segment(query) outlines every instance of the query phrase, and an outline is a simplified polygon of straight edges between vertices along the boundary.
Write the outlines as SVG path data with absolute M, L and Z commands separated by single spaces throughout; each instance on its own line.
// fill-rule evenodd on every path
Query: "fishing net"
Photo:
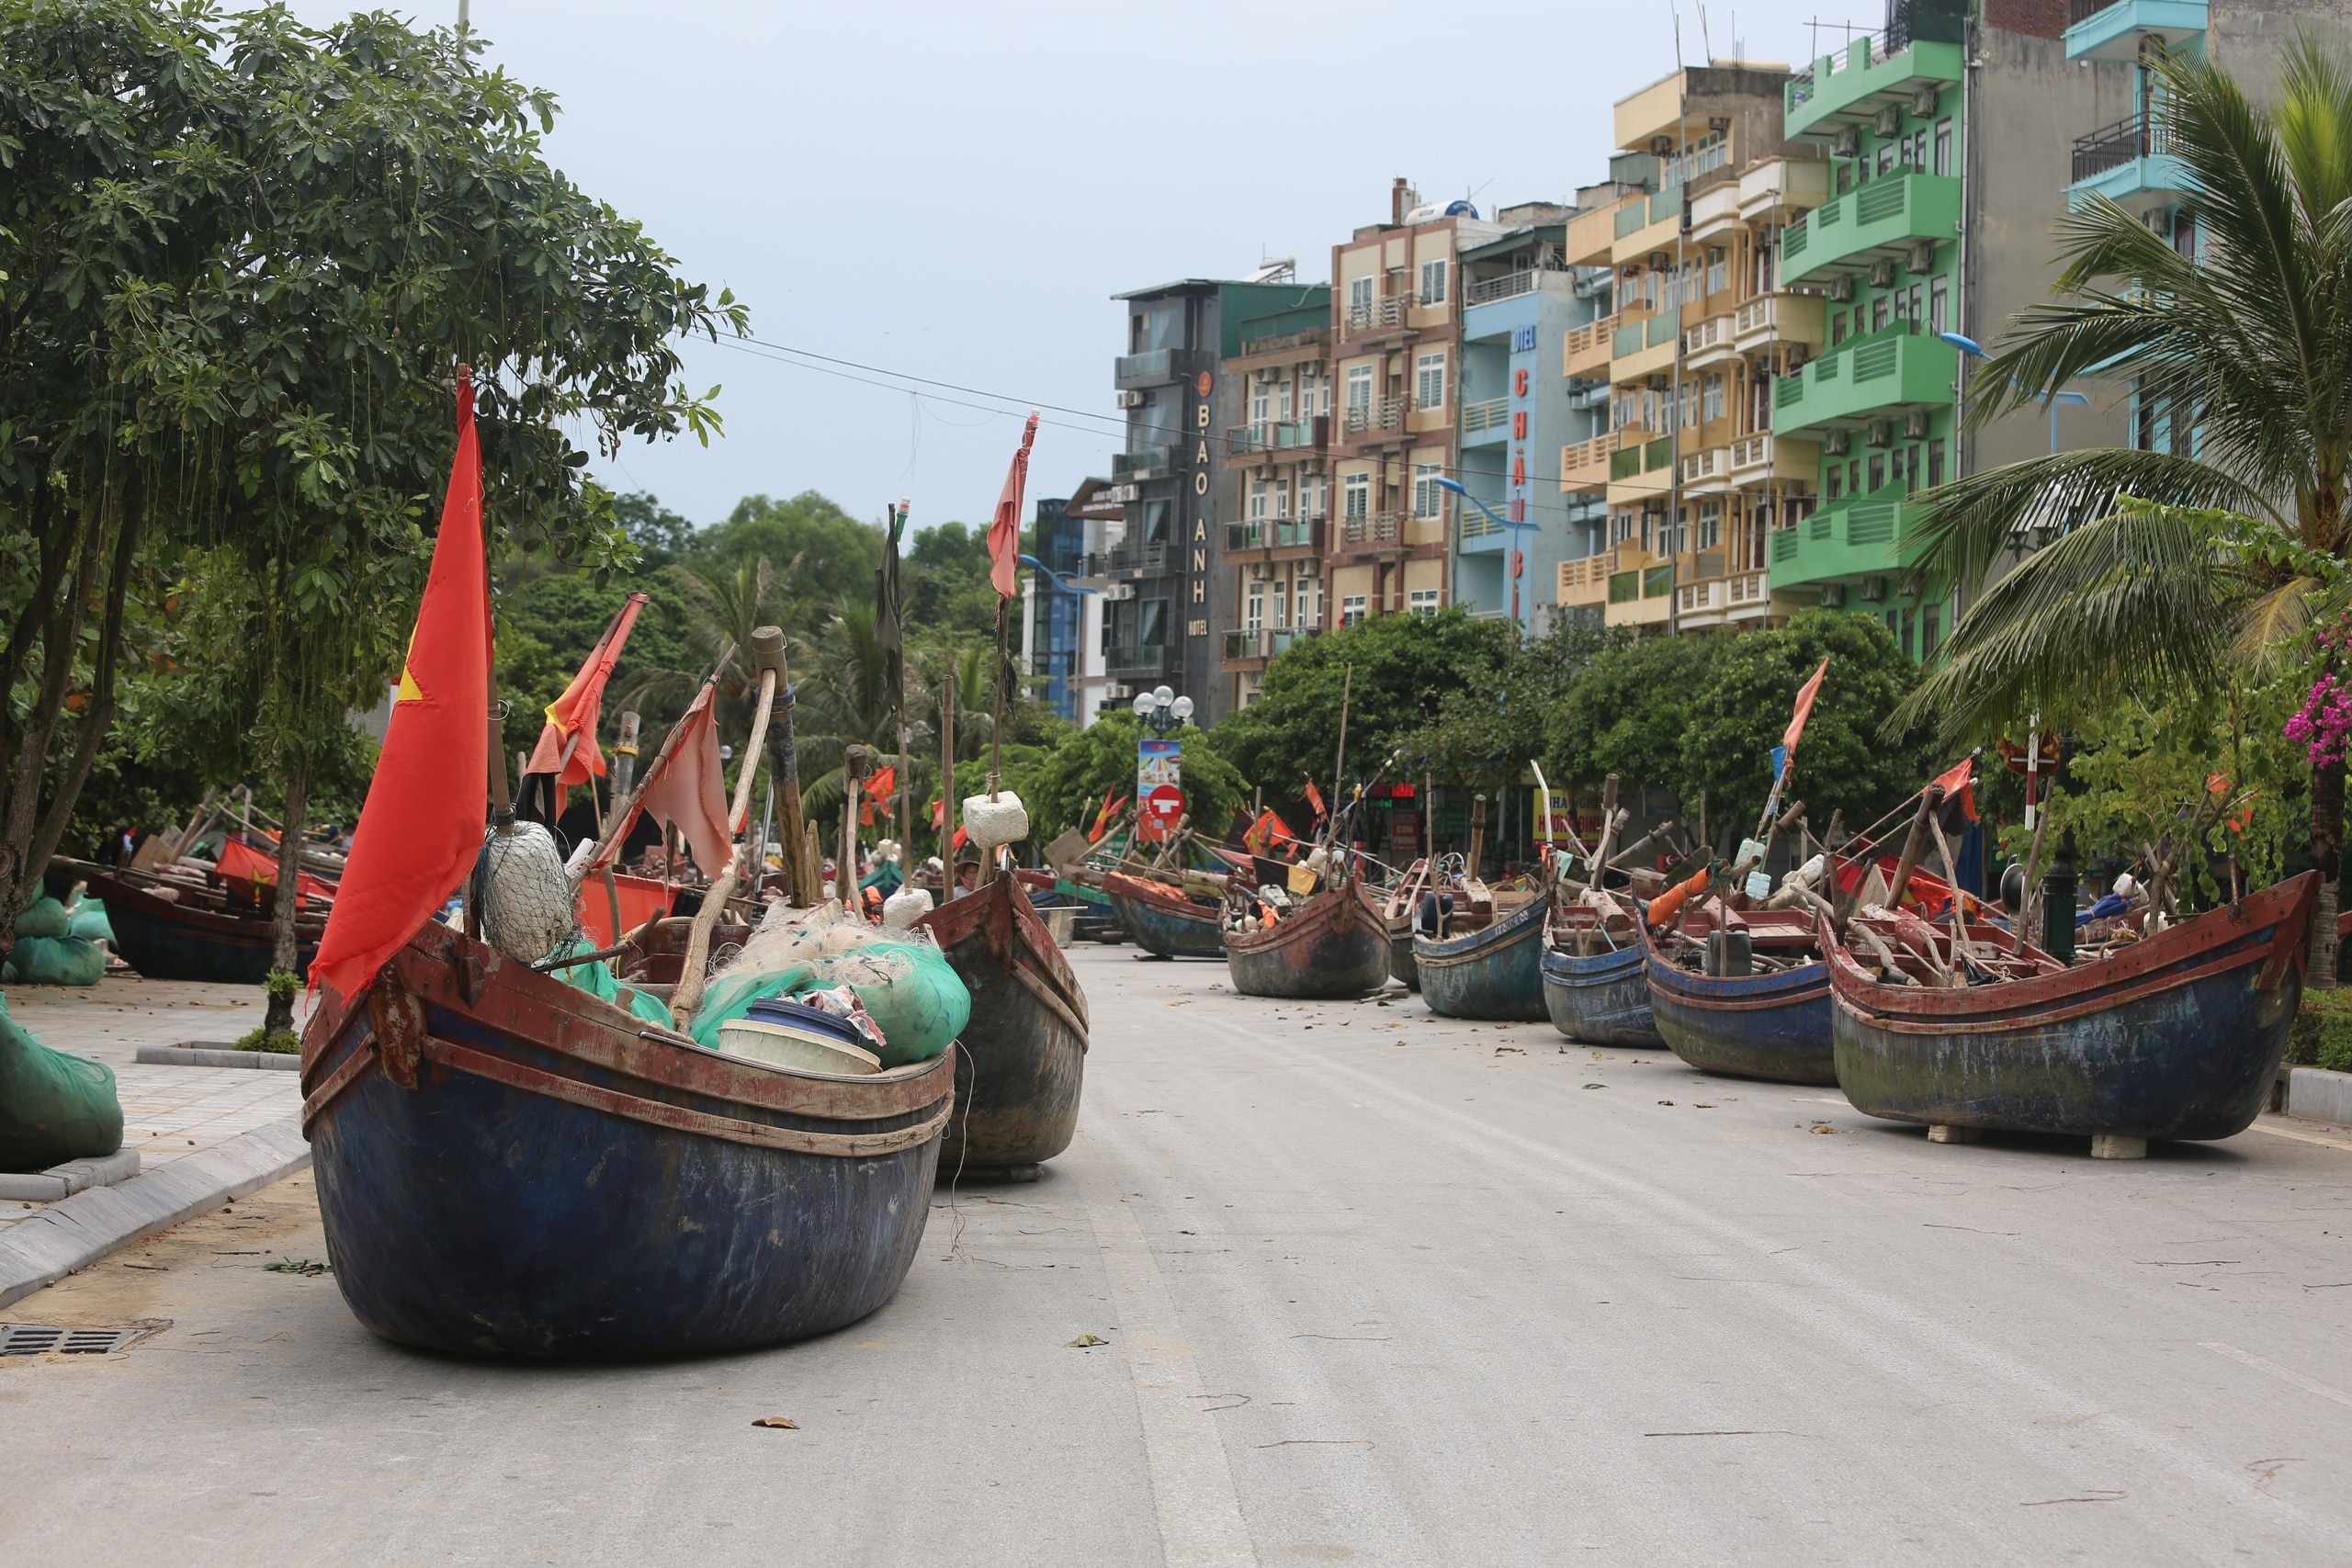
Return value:
M 798 998 L 809 992 L 843 987 L 853 991 L 883 1036 L 880 1052 L 885 1068 L 935 1057 L 946 1049 L 970 1018 L 970 994 L 926 931 L 886 931 L 844 915 L 837 902 L 812 911 L 773 906 L 735 959 L 713 977 L 690 1032 L 700 1043 L 717 1049 L 720 1025 L 743 1016 L 757 1000 L 777 997 Z
M 0 1171 L 39 1171 L 70 1160 L 109 1155 L 121 1146 L 123 1122 L 113 1071 L 103 1064 L 43 1047 L 12 1021 L 0 998 Z
M 65 908 L 55 897 L 44 895 L 27 905 L 15 920 L 14 934 L 19 938 L 63 938 L 70 934 L 71 919 Z
M 534 964 L 546 959 L 571 937 L 575 927 L 574 900 L 555 840 L 544 825 L 519 821 L 490 834 L 484 849 L 482 931 L 492 946 L 518 962 Z
M 4 967 L 0 965 L 0 980 L 22 984 L 80 987 L 95 987 L 103 976 L 107 962 L 105 952 L 94 942 L 71 937 L 24 937 L 7 952 Z
M 85 897 L 75 904 L 71 910 L 70 936 L 85 941 L 115 945 L 116 941 L 106 908 L 102 901 Z

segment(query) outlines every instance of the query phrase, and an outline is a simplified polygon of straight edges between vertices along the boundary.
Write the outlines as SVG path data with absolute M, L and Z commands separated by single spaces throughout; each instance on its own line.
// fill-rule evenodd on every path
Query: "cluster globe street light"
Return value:
M 1133 707 L 1139 719 L 1156 734 L 1163 735 L 1189 721 L 1195 709 L 1192 698 L 1176 694 L 1165 684 L 1135 696 Z

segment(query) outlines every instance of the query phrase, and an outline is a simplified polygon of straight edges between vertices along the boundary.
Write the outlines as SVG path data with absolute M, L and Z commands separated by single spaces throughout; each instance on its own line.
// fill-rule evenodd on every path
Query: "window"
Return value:
M 1668 426 L 1675 429 L 1690 428 L 1698 424 L 1699 413 L 1700 383 L 1693 379 L 1684 381 L 1679 389 L 1679 423 Z
M 1881 294 L 1871 302 L 1871 331 L 1875 332 L 1884 329 L 1888 324 L 1890 317 L 1890 298 Z
M 1172 542 L 1172 505 L 1169 500 L 1148 500 L 1143 503 L 1144 542 L 1151 544 L 1167 544 Z
M 1250 408 L 1250 419 L 1252 423 L 1264 423 L 1272 417 L 1272 383 L 1261 378 L 1254 384 Z
M 1291 380 L 1285 379 L 1277 384 L 1275 400 L 1276 408 L 1275 418 L 1289 422 L 1294 416 L 1294 388 Z
M 1420 355 L 1417 360 L 1417 407 L 1423 412 L 1444 408 L 1446 400 L 1446 356 L 1442 352 Z
M 1927 485 L 1931 488 L 1941 485 L 1945 479 L 1946 444 L 1942 438 L 1935 438 L 1927 443 L 1926 469 L 1925 476 Z
M 1256 522 L 1262 521 L 1267 514 L 1267 504 L 1269 487 L 1265 481 L 1253 479 L 1248 484 L 1245 515 L 1250 521 Z
M 1319 517 L 1326 514 L 1327 481 L 1319 477 L 1301 479 L 1300 483 L 1299 513 L 1302 517 Z
M 1272 624 L 1278 629 L 1286 626 L 1288 612 L 1288 596 L 1284 581 L 1278 578 L 1272 581 L 1271 592 Z
M 1939 276 L 1931 279 L 1928 288 L 1928 331 L 1939 334 L 1949 329 L 1949 282 L 1946 277 Z
M 1952 172 L 1952 122 L 1948 118 L 1936 123 L 1933 133 L 1932 172 L 1939 175 L 1950 175 Z
M 1879 175 L 1883 175 L 1892 172 L 1895 167 L 1899 148 L 1895 141 L 1881 143 L 1876 155 L 1876 168 Z
M 1443 471 L 1442 464 L 1415 464 L 1413 468 L 1413 516 L 1423 521 L 1442 517 L 1444 491 L 1436 481 Z
M 1631 512 L 1621 511 L 1611 513 L 1609 523 L 1609 542 L 1611 547 L 1623 543 L 1632 537 L 1635 532 L 1637 520 L 1636 514 Z
M 1446 300 L 1447 263 L 1443 258 L 1422 263 L 1420 269 L 1419 304 L 1426 306 L 1441 304 Z
M 1376 280 L 1371 276 L 1351 279 L 1349 286 L 1349 302 L 1351 312 L 1360 314 L 1369 312 L 1375 301 Z
M 1721 419 L 1724 413 L 1724 378 L 1722 372 L 1711 372 L 1704 378 L 1703 389 L 1702 416 L 1707 421 Z
M 1356 365 L 1349 367 L 1347 374 L 1347 407 L 1352 412 L 1362 412 L 1369 410 L 1372 402 L 1374 368 L 1371 365 Z
M 1729 275 L 1727 253 L 1724 247 L 1713 247 L 1708 251 L 1706 276 L 1706 289 L 1709 294 L 1720 293 L 1729 286 Z
M 1360 520 L 1369 516 L 1369 501 L 1371 479 L 1369 473 L 1359 472 L 1347 475 L 1343 479 L 1344 514 L 1348 519 Z
M 1361 624 L 1365 618 L 1366 600 L 1364 594 L 1344 595 L 1342 599 L 1341 625 L 1352 626 Z
M 1322 610 L 1320 581 L 1303 578 L 1295 580 L 1295 625 L 1299 629 L 1304 630 L 1319 626 Z
M 1272 489 L 1272 516 L 1278 519 L 1284 519 L 1290 516 L 1290 479 L 1284 479 L 1274 481 Z
M 1848 334 L 1848 318 L 1845 310 L 1832 311 L 1830 317 L 1831 337 L 1831 344 L 1833 348 L 1843 344 Z
M 1695 548 L 1703 551 L 1716 548 L 1720 546 L 1722 528 L 1722 503 L 1715 502 L 1704 502 L 1700 504 Z
M 1262 581 L 1250 582 L 1247 600 L 1245 626 L 1246 629 L 1257 630 L 1264 626 L 1265 596 L 1265 585 Z
M 1420 615 L 1434 615 L 1441 606 L 1441 589 L 1415 589 L 1408 592 L 1408 612 Z
M 1826 472 L 1826 499 L 1833 502 L 1842 499 L 1844 491 L 1844 466 L 1832 464 Z
M 1872 455 L 1868 460 L 1868 493 L 1873 493 L 1883 488 L 1886 482 L 1886 458 L 1882 455 Z
M 1848 163 L 1841 163 L 1838 166 L 1836 179 L 1836 188 L 1838 195 L 1846 194 L 1851 191 L 1855 183 L 1855 164 Z
M 1156 599 L 1138 602 L 1139 645 L 1148 649 L 1165 647 L 1167 639 L 1168 601 Z
M 1921 610 L 1919 658 L 1923 662 L 1933 659 L 1939 642 L 1939 606 L 1931 604 Z

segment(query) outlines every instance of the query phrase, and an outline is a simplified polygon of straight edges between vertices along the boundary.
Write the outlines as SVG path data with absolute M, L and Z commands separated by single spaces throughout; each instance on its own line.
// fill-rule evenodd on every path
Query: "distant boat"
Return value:
M 1079 1116 L 1090 1025 L 1087 1003 L 1076 978 L 1017 877 L 1001 874 L 969 895 L 951 899 L 921 919 L 971 993 L 971 1015 L 964 1032 L 956 1111 L 944 1140 L 942 1168 L 949 1174 L 996 1171 L 1035 1176 L 1036 1167 L 1065 1151 L 1074 1136 Z
M 1229 972 L 1236 992 L 1245 995 L 1300 999 L 1353 998 L 1382 988 L 1389 976 L 1388 935 L 1374 896 L 1354 876 L 1306 897 L 1299 910 L 1255 931 L 1226 931 L 1223 935 Z
M 1838 1082 L 1858 1110 L 1885 1119 L 1955 1127 L 2149 1139 L 2209 1140 L 2231 1137 L 2249 1126 L 2271 1090 L 2302 988 L 2308 931 L 2319 884 L 2314 871 L 2208 911 L 2107 955 L 2068 966 L 2001 933 L 1972 928 L 1981 951 L 1977 971 L 2014 976 L 1960 986 L 1942 985 L 1915 951 L 1893 953 L 1911 984 L 1889 984 L 1853 942 L 1827 948 L 1836 1009 L 1833 1024 Z M 1894 941 L 1926 944 L 1947 971 L 1952 960 L 1950 932 L 1888 926 Z
M 1543 970 L 1553 899 L 1547 891 L 1476 930 L 1441 939 L 1419 933 L 1411 939 L 1423 999 L 1433 1012 L 1449 1017 L 1485 1021 L 1543 1021 L 1548 1015 Z
M 956 1071 L 956 1052 L 878 1075 L 831 1075 L 777 1066 L 707 1049 L 434 921 L 422 928 L 358 996 L 322 1005 L 304 1032 L 301 1109 L 335 1280 L 360 1323 L 386 1339 L 450 1353 L 535 1359 L 605 1359 L 695 1354 L 778 1344 L 836 1329 L 872 1313 L 899 1287 L 923 1230 Z
M 1812 961 L 1775 971 L 1708 975 L 1674 961 L 1645 923 L 1642 937 L 1651 1010 L 1657 1032 L 1684 1062 L 1706 1071 L 1802 1084 L 1834 1085 L 1838 1080 L 1831 1043 L 1831 998 L 1827 964 L 1818 957 L 1814 916 L 1797 911 L 1749 910 L 1732 916 L 1733 931 L 1747 937 L 1757 953 L 1812 956 Z M 1717 931 L 1724 906 L 1712 900 L 1690 913 L 1690 933 L 1704 945 Z
M 1638 914 L 1629 901 L 1611 897 L 1606 916 L 1589 901 L 1556 904 L 1551 923 L 1549 946 L 1541 964 L 1546 1010 L 1556 1029 L 1566 1036 L 1590 1043 L 1637 1048 L 1666 1048 L 1654 1022 L 1643 947 L 1636 928 Z
M 1103 892 L 1128 934 L 1144 950 L 1160 957 L 1222 958 L 1225 954 L 1219 908 L 1196 903 L 1173 887 L 1124 873 L 1108 871 L 1102 874 Z
M 1417 860 L 1397 883 L 1381 893 L 1381 914 L 1390 942 L 1390 977 L 1416 991 L 1421 988 L 1413 946 L 1415 912 L 1421 896 L 1430 888 L 1431 869 L 1429 859 Z
M 260 986 L 274 966 L 274 919 L 266 910 L 232 899 L 220 887 L 133 872 L 118 872 L 86 863 L 52 861 L 52 874 L 63 870 L 87 884 L 89 896 L 104 901 L 119 953 L 144 978 Z M 305 976 L 324 930 L 324 913 L 298 912 L 296 919 L 296 973 Z

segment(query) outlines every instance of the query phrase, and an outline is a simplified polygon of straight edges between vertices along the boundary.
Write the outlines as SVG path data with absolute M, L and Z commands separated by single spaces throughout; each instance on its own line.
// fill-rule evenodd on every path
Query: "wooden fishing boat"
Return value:
M 1548 1016 L 1543 969 L 1552 898 L 1548 890 L 1476 930 L 1441 939 L 1419 933 L 1411 938 L 1423 998 L 1432 1011 L 1443 1016 L 1486 1021 L 1541 1021 Z
M 1838 1081 L 1856 1108 L 1872 1116 L 1955 1129 L 1998 1129 L 2131 1140 L 2227 1138 L 2245 1129 L 2264 1104 L 2280 1062 L 2302 987 L 2306 934 L 2316 901 L 2317 874 L 2308 873 L 2074 967 L 1973 927 L 1970 933 L 2017 976 L 1957 987 L 1931 985 L 1927 964 L 1900 950 L 1894 956 L 1914 984 L 1889 983 L 1849 945 L 1826 947 L 1836 1007 L 1833 1025 Z M 1950 937 L 1913 935 L 1950 967 Z
M 1417 860 L 1397 884 L 1382 894 L 1380 914 L 1389 940 L 1389 976 L 1415 991 L 1421 989 L 1413 945 L 1415 915 L 1421 895 L 1430 890 L 1432 873 L 1429 859 Z
M 1218 958 L 1224 956 L 1220 912 L 1216 907 L 1198 904 L 1171 887 L 1124 873 L 1107 872 L 1102 876 L 1103 891 L 1127 933 L 1144 951 L 1163 958 Z
M 963 1034 L 956 1111 L 943 1144 L 942 1174 L 1000 1172 L 1035 1178 L 1037 1167 L 1069 1147 L 1079 1116 L 1090 1024 L 1085 997 L 1066 960 L 1017 879 L 1001 875 L 967 897 L 952 899 L 921 919 L 971 993 L 971 1014 Z
M 257 907 L 231 900 L 220 888 L 140 873 L 119 873 L 87 863 L 70 863 L 74 874 L 87 885 L 88 896 L 105 902 L 118 953 L 146 978 L 259 986 L 271 971 L 275 942 L 272 917 Z M 306 975 L 324 928 L 323 913 L 299 912 L 296 919 L 297 973 Z
M 1230 977 L 1238 994 L 1300 999 L 1353 998 L 1383 987 L 1389 976 L 1388 937 L 1375 897 L 1352 875 L 1346 882 L 1309 897 L 1296 912 L 1254 931 L 1225 931 L 1223 937 Z
M 1711 975 L 1677 961 L 1659 934 L 1642 925 L 1642 942 L 1651 1010 L 1657 1032 L 1680 1059 L 1703 1071 L 1802 1084 L 1833 1085 L 1838 1082 L 1832 1045 L 1830 982 L 1826 962 L 1819 958 L 1814 917 L 1799 911 L 1752 910 L 1725 916 L 1720 901 L 1712 901 L 1690 914 L 1683 933 L 1704 949 L 1717 930 L 1744 933 L 1756 953 L 1811 960 L 1761 972 Z
M 953 1093 L 956 1053 L 876 1076 L 832 1076 L 775 1066 L 705 1049 L 435 922 L 426 924 L 355 998 L 328 998 L 306 1028 L 300 1076 L 322 1217 L 337 1284 L 359 1321 L 387 1339 L 448 1352 L 525 1358 L 597 1359 L 710 1352 L 783 1343 L 852 1324 L 888 1300 L 905 1276 L 922 1232 Z
M 1556 1029 L 1566 1036 L 1590 1043 L 1636 1048 L 1666 1048 L 1654 1022 L 1643 949 L 1635 929 L 1639 915 L 1618 899 L 1618 908 L 1606 914 L 1589 903 L 1555 903 L 1541 969 L 1546 1010 Z

